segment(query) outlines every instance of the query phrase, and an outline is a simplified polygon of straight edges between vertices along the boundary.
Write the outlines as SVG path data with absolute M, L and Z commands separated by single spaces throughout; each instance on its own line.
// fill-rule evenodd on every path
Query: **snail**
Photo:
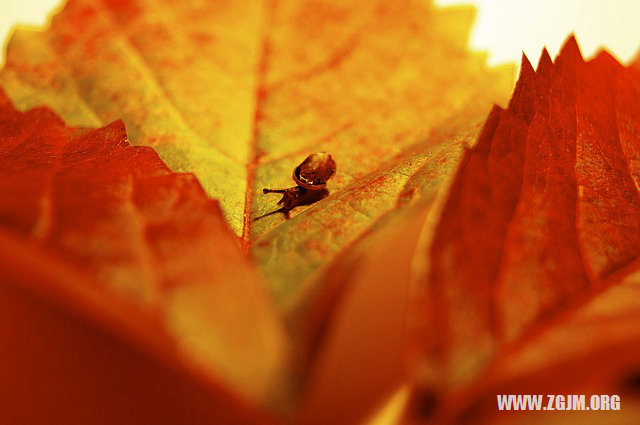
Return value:
M 284 195 L 277 205 L 282 205 L 281 211 L 289 218 L 289 211 L 298 206 L 311 204 L 327 196 L 329 192 L 326 190 L 327 181 L 333 177 L 337 169 L 336 163 L 330 154 L 325 152 L 316 152 L 309 155 L 301 164 L 294 168 L 292 177 L 297 186 L 286 189 L 263 189 L 263 194 L 272 193 L 276 193 Z

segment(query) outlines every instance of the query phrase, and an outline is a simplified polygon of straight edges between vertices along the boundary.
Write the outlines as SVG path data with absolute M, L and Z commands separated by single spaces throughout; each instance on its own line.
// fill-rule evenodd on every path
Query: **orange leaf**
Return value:
M 193 175 L 171 173 L 151 148 L 130 146 L 121 121 L 97 130 L 68 128 L 47 109 L 35 109 L 24 113 L 16 111 L 0 90 L 0 244 L 2 271 L 3 328 L 0 337 L 10 353 L 2 365 L 2 375 L 14 378 L 2 380 L 3 407 L 0 416 L 29 422 L 41 418 L 67 423 L 76 403 L 88 406 L 73 417 L 74 423 L 94 422 L 85 415 L 97 415 L 107 423 L 116 418 L 120 422 L 192 415 L 199 421 L 212 415 L 243 423 L 250 416 L 230 392 L 236 392 L 254 402 L 263 402 L 285 369 L 287 340 L 255 270 L 241 253 L 238 239 L 228 231 L 216 202 L 208 199 Z M 31 393 L 8 397 L 15 381 L 25 385 L 35 379 Z M 173 385 L 184 389 L 186 400 L 171 402 Z M 167 399 L 162 409 L 153 409 L 155 395 Z M 135 402 L 120 393 L 131 387 L 138 398 Z M 89 323 L 78 322 L 77 315 L 90 319 Z M 26 408 L 35 398 L 36 409 Z
M 554 64 L 545 50 L 536 72 L 524 57 L 520 77 L 508 109 L 494 108 L 475 147 L 466 153 L 445 204 L 428 251 L 418 253 L 430 267 L 422 277 L 421 307 L 424 321 L 421 338 L 426 359 L 412 409 L 410 417 L 442 423 L 466 423 L 496 420 L 496 394 L 578 393 L 613 394 L 631 390 L 620 387 L 627 367 L 635 364 L 638 335 L 632 324 L 638 311 L 634 296 L 640 246 L 640 202 L 636 153 L 640 144 L 640 109 L 636 101 L 640 91 L 640 73 L 633 67 L 625 68 L 606 52 L 585 63 L 574 38 L 570 37 Z M 617 346 L 622 352 L 604 361 L 603 355 Z M 520 417 L 501 417 L 497 423 L 519 423 Z

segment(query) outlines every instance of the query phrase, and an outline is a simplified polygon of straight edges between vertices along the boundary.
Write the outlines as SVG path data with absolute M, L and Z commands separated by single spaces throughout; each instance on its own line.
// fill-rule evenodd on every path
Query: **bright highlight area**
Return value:
M 543 47 L 547 45 L 550 55 L 554 58 L 564 41 L 571 32 L 575 34 L 585 57 L 590 57 L 603 46 L 625 63 L 635 56 L 640 48 L 640 27 L 637 22 L 640 17 L 640 1 L 636 0 L 480 0 L 473 1 L 456 0 L 436 0 L 436 4 L 443 6 L 466 4 L 473 4 L 478 10 L 475 26 L 471 35 L 471 47 L 477 50 L 486 50 L 489 54 L 489 62 L 493 65 L 506 62 L 519 62 L 523 50 L 535 66 Z
M 519 62 L 523 50 L 533 63 L 537 62 L 542 48 L 546 45 L 553 58 L 570 32 L 576 34 L 584 55 L 588 57 L 604 46 L 621 60 L 627 62 L 637 54 L 640 48 L 640 28 L 637 21 L 640 17 L 640 1 L 635 0 L 476 0 L 434 0 L 437 5 L 444 6 L 471 4 L 477 8 L 478 12 L 471 38 L 471 45 L 474 49 L 488 51 L 489 63 L 493 65 L 508 62 Z M 0 5 L 0 43 L 6 43 L 12 29 L 16 24 L 43 25 L 51 11 L 60 4 L 61 0 L 12 0 Z M 4 59 L 3 51 L 0 62 Z
M 2 51 L 0 55 L 0 64 L 4 62 L 6 44 L 13 28 L 17 25 L 23 25 L 32 27 L 39 26 L 43 26 L 47 21 L 48 17 L 54 9 L 62 3 L 61 0 L 3 0 L 0 4 L 0 46 L 2 46 Z

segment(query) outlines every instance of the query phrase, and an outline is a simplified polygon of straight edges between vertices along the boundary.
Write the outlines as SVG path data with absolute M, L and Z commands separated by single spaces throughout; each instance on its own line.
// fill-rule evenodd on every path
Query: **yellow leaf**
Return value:
M 451 120 L 475 130 L 494 101 L 504 101 L 512 84 L 512 67 L 493 72 L 485 68 L 483 55 L 469 53 L 465 46 L 474 11 L 468 8 L 435 9 L 427 2 L 412 0 L 395 3 L 382 1 L 218 2 L 214 7 L 206 3 L 159 1 L 71 0 L 45 33 L 17 31 L 10 43 L 5 67 L 0 75 L 0 83 L 22 109 L 45 103 L 74 125 L 95 125 L 123 118 L 133 143 L 153 146 L 172 170 L 194 172 L 210 196 L 219 199 L 229 225 L 243 240 L 266 277 L 278 305 L 286 309 L 303 300 L 314 275 L 386 213 L 396 208 L 399 192 L 417 169 L 428 165 L 434 145 L 451 143 L 450 137 L 433 137 L 434 132 L 451 136 Z M 261 194 L 262 187 L 290 187 L 292 170 L 309 152 L 330 151 L 338 163 L 338 173 L 329 185 L 331 195 L 320 203 L 295 209 L 290 220 L 272 212 L 277 210 L 275 196 Z

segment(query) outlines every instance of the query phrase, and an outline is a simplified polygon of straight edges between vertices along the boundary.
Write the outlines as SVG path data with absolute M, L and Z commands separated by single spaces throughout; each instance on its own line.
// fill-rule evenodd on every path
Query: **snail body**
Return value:
M 293 170 L 292 177 L 297 186 L 286 189 L 270 189 L 264 188 L 262 193 L 278 193 L 283 195 L 282 199 L 277 203 L 282 206 L 281 210 L 285 215 L 285 217 L 289 218 L 289 211 L 299 205 L 307 205 L 315 202 L 327 196 L 328 192 L 326 188 L 327 182 L 335 175 L 337 168 L 336 162 L 329 153 L 323 152 L 316 152 L 307 156 L 305 160 Z

